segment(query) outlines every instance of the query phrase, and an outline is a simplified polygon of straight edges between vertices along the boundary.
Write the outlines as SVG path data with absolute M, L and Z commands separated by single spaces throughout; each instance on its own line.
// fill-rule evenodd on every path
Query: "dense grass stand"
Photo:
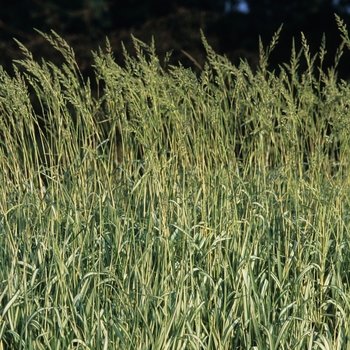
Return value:
M 147 45 L 134 38 L 135 58 L 125 51 L 125 68 L 116 65 L 108 39 L 105 49 L 94 53 L 96 81 L 90 82 L 81 75 L 72 50 L 58 34 L 42 34 L 65 58 L 62 67 L 46 61 L 37 62 L 22 44 L 24 59 L 14 62 L 15 77 L 0 69 L 0 349 L 350 349 L 349 158 L 349 83 L 336 79 L 336 69 L 344 47 L 350 47 L 350 41 L 345 24 L 336 17 L 343 41 L 336 55 L 334 67 L 324 69 L 322 65 L 326 47 L 323 39 L 318 55 L 311 56 L 306 38 L 302 35 L 301 50 L 297 52 L 293 42 L 290 62 L 282 63 L 278 72 L 268 71 L 268 59 L 278 40 L 279 29 L 265 50 L 260 42 L 260 65 L 254 73 L 244 60 L 237 67 L 213 51 L 203 36 L 203 43 L 207 51 L 207 62 L 199 76 L 180 65 L 176 66 L 160 63 L 153 43 Z M 308 68 L 302 73 L 298 67 L 302 60 Z

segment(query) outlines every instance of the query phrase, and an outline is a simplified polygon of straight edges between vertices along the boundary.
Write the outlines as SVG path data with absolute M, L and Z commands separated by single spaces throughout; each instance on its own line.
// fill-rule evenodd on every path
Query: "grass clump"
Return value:
M 345 348 L 350 345 L 349 248 L 349 131 L 348 114 L 349 84 L 336 78 L 336 68 L 345 45 L 350 46 L 345 24 L 337 18 L 343 41 L 337 53 L 334 66 L 326 71 L 321 67 L 326 50 L 324 39 L 317 55 L 311 56 L 305 36 L 299 53 L 293 43 L 290 62 L 281 64 L 279 73 L 268 71 L 268 58 L 278 40 L 279 30 L 266 50 L 260 43 L 260 65 L 255 73 L 243 60 L 238 68 L 213 51 L 203 36 L 208 60 L 199 77 L 181 65 L 160 64 L 153 42 L 147 45 L 133 37 L 136 55 L 131 57 L 125 50 L 125 68 L 116 65 L 108 39 L 105 51 L 93 52 L 97 93 L 80 73 L 71 48 L 55 33 L 42 35 L 66 58 L 61 68 L 43 59 L 39 64 L 22 44 L 24 59 L 16 62 L 15 76 L 0 70 L 1 167 L 0 172 L 0 302 L 0 349 L 265 349 Z M 306 71 L 300 74 L 298 68 L 302 59 L 306 62 Z

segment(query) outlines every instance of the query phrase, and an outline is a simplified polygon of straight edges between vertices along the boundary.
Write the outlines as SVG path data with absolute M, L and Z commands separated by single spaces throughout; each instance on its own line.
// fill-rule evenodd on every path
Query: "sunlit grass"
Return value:
M 345 25 L 338 17 L 337 22 L 344 41 L 336 55 L 334 68 L 322 68 L 325 40 L 316 56 L 309 52 L 307 39 L 302 35 L 302 50 L 296 53 L 293 43 L 290 62 L 281 65 L 278 73 L 268 71 L 268 58 L 278 41 L 279 29 L 266 49 L 260 44 L 260 65 L 255 74 L 244 60 L 238 68 L 213 51 L 203 36 L 208 60 L 200 76 L 181 66 L 169 66 L 158 59 L 153 42 L 147 45 L 134 38 L 136 57 L 125 52 L 125 68 L 116 65 L 108 40 L 105 49 L 94 53 L 97 93 L 90 87 L 95 85 L 80 74 L 72 49 L 57 34 L 43 35 L 66 59 L 62 68 L 45 61 L 37 62 L 22 44 L 24 59 L 16 62 L 15 77 L 0 71 L 0 158 L 0 349 L 283 349 L 344 349 L 349 343 L 350 331 L 349 262 L 349 179 L 348 175 L 349 139 L 348 104 L 350 89 L 348 83 L 336 80 L 336 68 L 344 46 L 350 46 Z M 297 67 L 305 59 L 307 70 L 299 75 Z

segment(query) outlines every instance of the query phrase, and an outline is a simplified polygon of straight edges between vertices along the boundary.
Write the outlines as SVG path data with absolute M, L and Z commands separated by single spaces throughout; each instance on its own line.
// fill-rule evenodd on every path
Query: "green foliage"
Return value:
M 267 49 L 260 45 L 260 64 L 255 74 L 244 60 L 237 68 L 227 58 L 216 54 L 202 35 L 207 61 L 199 77 L 181 65 L 163 65 L 157 58 L 154 41 L 149 46 L 133 37 L 136 54 L 133 58 L 125 49 L 125 69 L 115 63 L 110 42 L 106 40 L 106 49 L 93 53 L 97 90 L 96 95 L 78 69 L 73 50 L 56 33 L 42 34 L 66 59 L 61 68 L 47 61 L 36 62 L 29 51 L 20 43 L 24 58 L 16 62 L 15 77 L 0 70 L 0 262 L 0 349 L 265 349 L 346 348 L 350 340 L 349 241 L 349 137 L 348 104 L 350 89 L 346 81 L 337 81 L 335 67 L 324 70 L 325 38 L 317 55 L 311 55 L 306 37 L 302 36 L 302 49 L 297 53 L 293 43 L 290 62 L 280 64 L 280 74 L 267 70 L 269 55 L 278 41 L 279 29 Z M 336 67 L 344 46 L 350 45 L 345 25 L 337 18 L 343 40 L 335 60 Z M 306 71 L 299 76 L 297 68 L 304 59 Z

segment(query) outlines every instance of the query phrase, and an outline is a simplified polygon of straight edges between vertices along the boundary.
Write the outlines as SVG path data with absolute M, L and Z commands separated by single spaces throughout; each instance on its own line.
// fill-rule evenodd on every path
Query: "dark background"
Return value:
M 278 64 L 289 62 L 293 36 L 298 50 L 301 46 L 301 31 L 305 34 L 312 54 L 317 53 L 321 44 L 322 34 L 326 33 L 326 42 L 327 52 L 325 66 L 333 66 L 335 52 L 341 41 L 334 17 L 334 13 L 338 13 L 346 23 L 350 23 L 350 0 L 309 0 L 293 1 L 271 0 L 246 0 L 244 4 L 240 1 L 209 0 L 60 0 L 1 0 L 0 17 L 0 63 L 7 71 L 12 72 L 12 59 L 22 58 L 21 53 L 13 39 L 14 37 L 27 46 L 37 60 L 44 58 L 59 64 L 61 57 L 33 28 L 49 33 L 52 28 L 75 49 L 77 61 L 84 74 L 92 75 L 92 59 L 91 50 L 97 50 L 100 45 L 104 49 L 106 35 L 110 39 L 118 64 L 123 64 L 121 41 L 125 44 L 129 52 L 133 53 L 130 33 L 148 44 L 154 35 L 158 55 L 162 59 L 167 51 L 173 50 L 171 63 L 176 65 L 179 60 L 184 66 L 198 69 L 185 53 L 193 57 L 202 67 L 205 60 L 205 54 L 200 37 L 200 28 L 203 30 L 209 43 L 217 53 L 226 54 L 230 60 L 237 64 L 240 57 L 247 59 L 253 68 L 258 64 L 258 39 L 260 34 L 265 48 L 269 43 L 272 36 L 282 23 L 284 24 L 278 45 L 271 56 L 269 69 L 278 69 Z M 347 51 L 339 68 L 339 76 L 345 79 L 350 77 L 348 66 L 350 56 Z

